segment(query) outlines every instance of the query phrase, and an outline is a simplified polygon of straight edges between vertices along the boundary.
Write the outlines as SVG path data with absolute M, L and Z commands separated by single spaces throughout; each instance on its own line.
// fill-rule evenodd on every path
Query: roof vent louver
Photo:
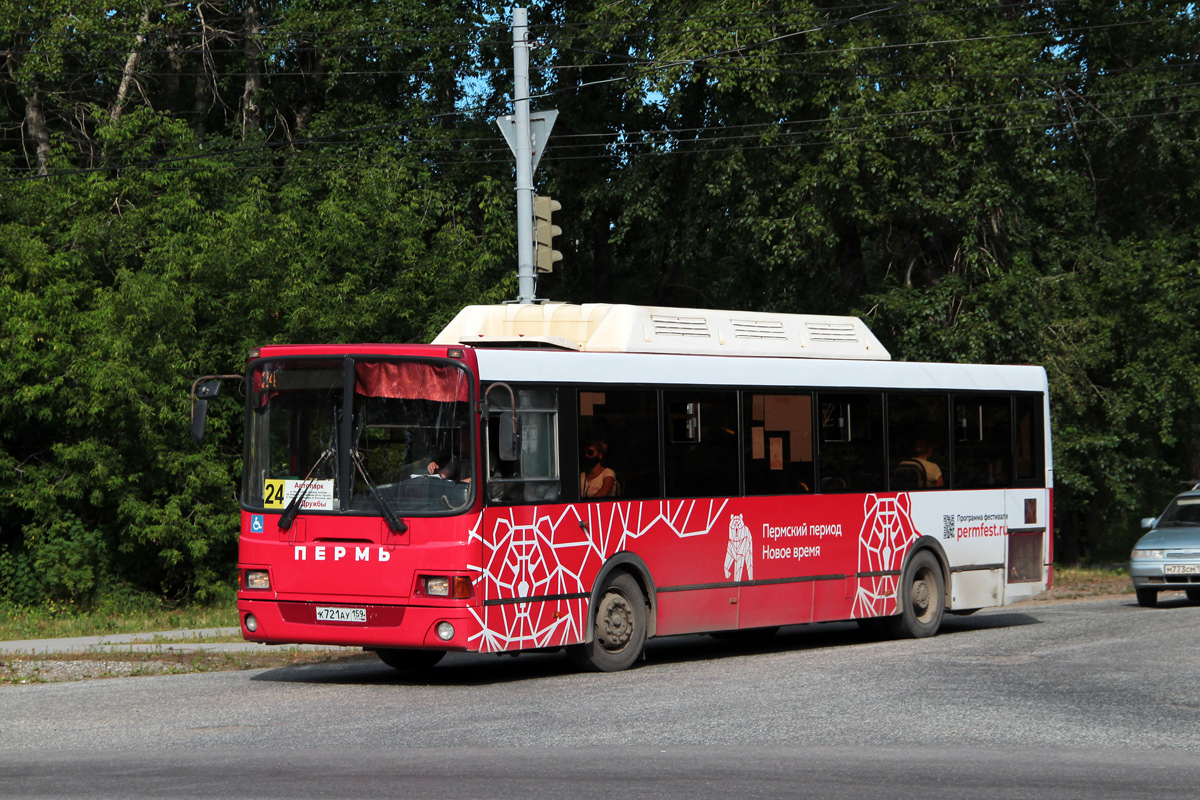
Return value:
M 655 335 L 666 336 L 700 337 L 707 338 L 711 336 L 706 318 L 700 317 L 691 317 L 656 315 L 651 315 Z
M 736 339 L 747 339 L 783 341 L 789 340 L 782 321 L 739 320 L 733 319 L 731 323 Z
M 844 323 L 806 322 L 805 326 L 808 334 L 812 341 L 817 342 L 852 344 L 859 342 L 859 337 L 854 324 Z
M 888 352 L 862 321 L 854 317 L 611 304 L 546 303 L 520 305 L 468 306 L 435 338 L 434 343 L 479 348 L 536 348 L 595 353 L 621 353 L 835 359 L 890 360 Z

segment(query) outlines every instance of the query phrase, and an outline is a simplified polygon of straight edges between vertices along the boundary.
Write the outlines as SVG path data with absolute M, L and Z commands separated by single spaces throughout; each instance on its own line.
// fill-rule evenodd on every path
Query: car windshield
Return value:
M 379 515 L 381 501 L 398 515 L 445 514 L 465 510 L 470 501 L 475 460 L 474 431 L 470 409 L 470 375 L 456 363 L 408 360 L 337 360 L 283 359 L 259 362 L 252 367 L 243 499 L 247 507 L 282 510 L 298 495 L 302 512 L 344 512 Z
M 1200 497 L 1184 497 L 1175 499 L 1160 518 L 1156 527 L 1200 526 Z

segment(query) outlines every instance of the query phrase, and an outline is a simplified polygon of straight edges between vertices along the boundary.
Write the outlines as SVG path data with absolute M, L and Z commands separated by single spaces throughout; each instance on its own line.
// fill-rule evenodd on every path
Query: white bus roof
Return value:
M 484 347 L 537 347 L 601 353 L 636 353 L 753 356 L 832 359 L 890 360 L 890 355 L 862 321 L 855 317 L 807 315 L 603 304 L 542 303 L 465 306 L 434 340 L 432 344 Z

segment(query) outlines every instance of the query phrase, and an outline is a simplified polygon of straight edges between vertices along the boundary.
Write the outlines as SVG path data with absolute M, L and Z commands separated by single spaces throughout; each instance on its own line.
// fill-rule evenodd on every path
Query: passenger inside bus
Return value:
M 600 441 L 591 441 L 582 450 L 581 464 L 583 468 L 580 475 L 580 494 L 582 499 L 618 496 L 618 484 L 615 472 L 604 464 L 604 458 L 607 453 L 607 444 Z
M 939 466 L 931 460 L 933 455 L 933 447 L 929 440 L 924 438 L 917 438 L 912 461 L 917 463 L 923 470 L 923 480 L 920 488 L 935 488 L 944 486 L 943 474 Z

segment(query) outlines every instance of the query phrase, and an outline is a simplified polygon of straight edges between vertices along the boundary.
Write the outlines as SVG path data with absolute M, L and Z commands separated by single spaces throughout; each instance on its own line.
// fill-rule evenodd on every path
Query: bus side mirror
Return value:
M 499 427 L 497 446 L 497 455 L 501 461 L 514 462 L 519 460 L 521 451 L 521 419 L 517 413 L 517 399 L 516 394 L 508 384 L 501 382 L 495 382 L 484 393 L 482 404 L 482 410 L 485 416 L 489 414 L 488 405 L 488 397 L 493 389 L 501 387 L 509 393 L 510 406 L 509 410 L 500 410 L 498 416 Z
M 191 418 L 190 433 L 193 440 L 198 443 L 202 440 L 204 433 L 209 399 L 219 397 L 223 380 L 228 378 L 241 379 L 240 375 L 224 375 L 222 376 L 204 376 L 194 381 L 191 392 Z
M 521 449 L 521 418 L 514 413 L 505 412 L 499 415 L 498 453 L 500 460 L 510 462 L 519 460 Z
M 207 400 L 203 399 L 195 399 L 192 405 L 190 433 L 194 442 L 199 443 L 203 438 L 206 421 L 207 409 Z

